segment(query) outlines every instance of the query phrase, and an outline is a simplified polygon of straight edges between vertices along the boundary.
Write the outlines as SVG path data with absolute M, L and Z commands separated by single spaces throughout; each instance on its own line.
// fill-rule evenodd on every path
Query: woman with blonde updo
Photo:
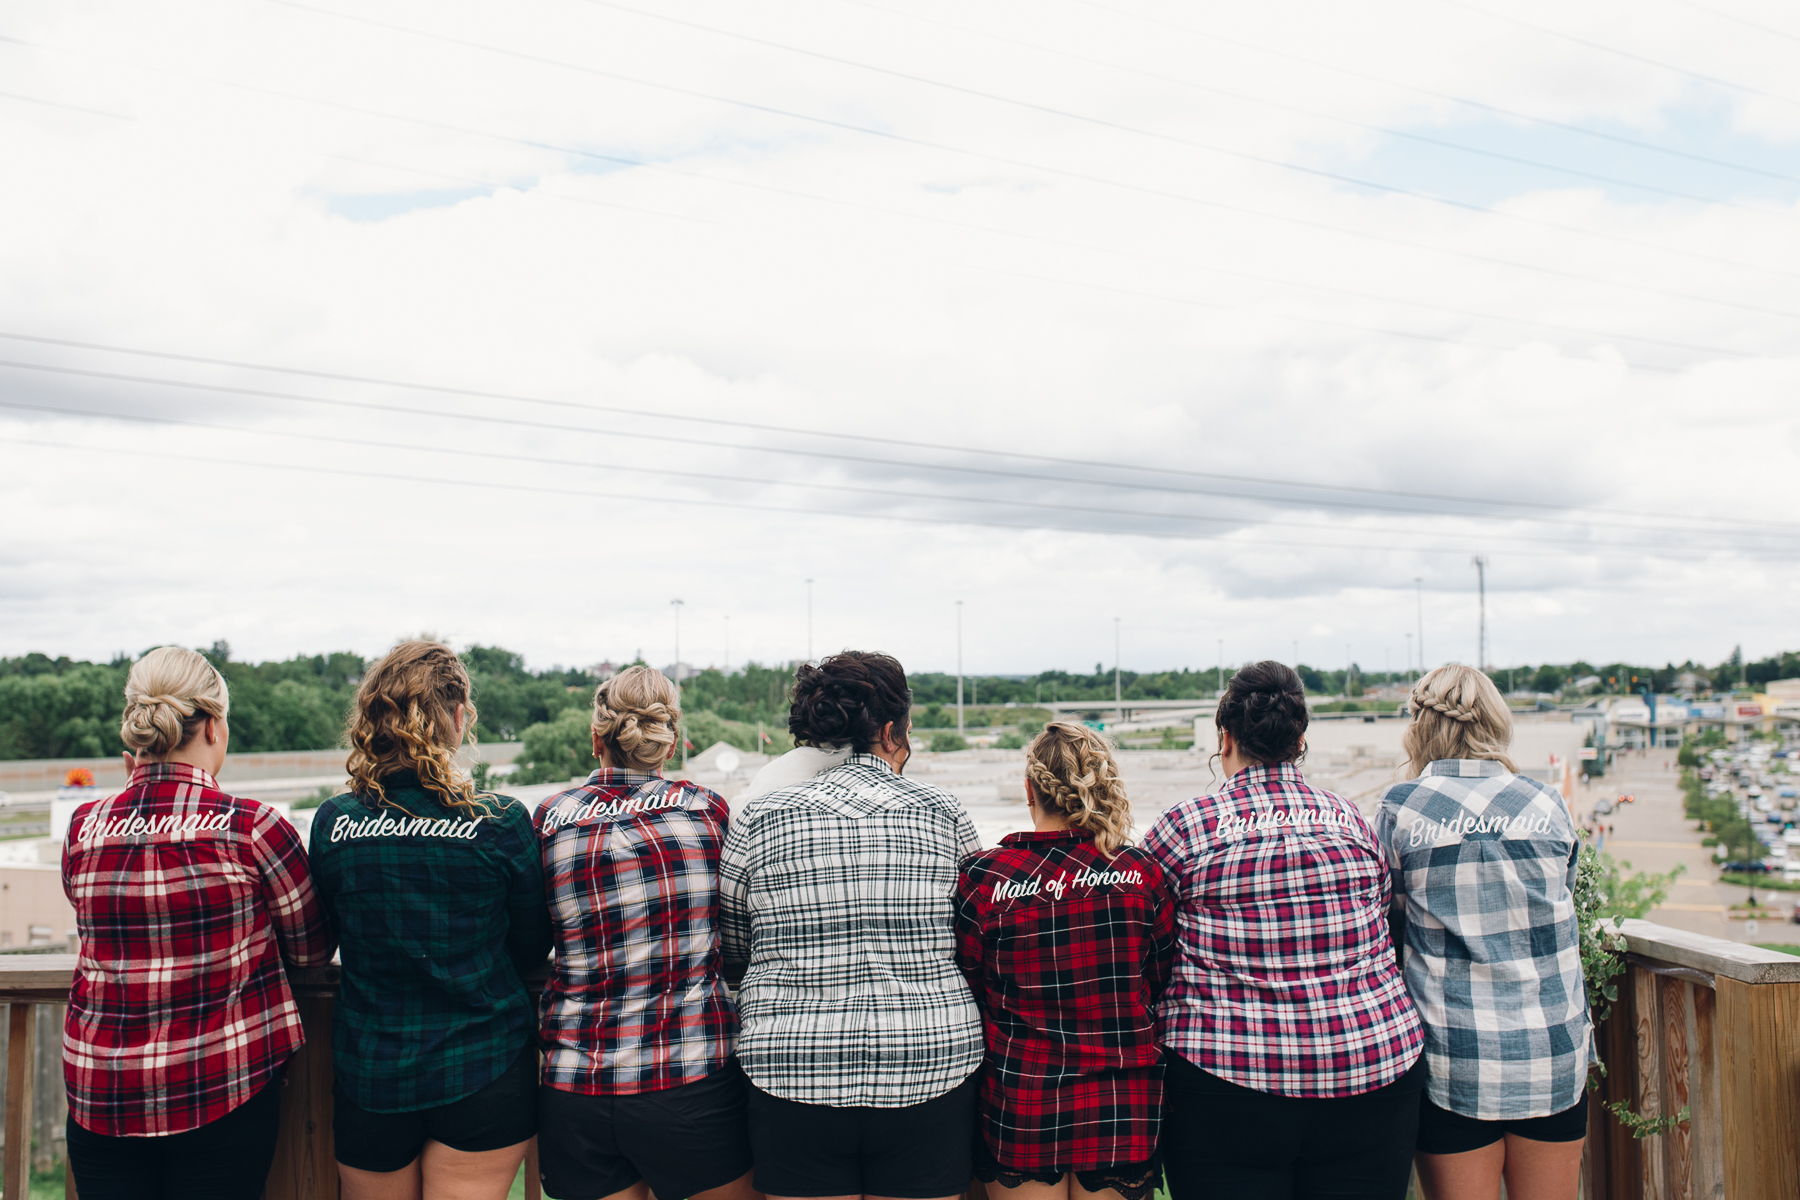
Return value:
M 1025 796 L 1035 830 L 1008 835 L 999 846 L 965 859 L 956 898 L 957 957 L 982 1012 L 987 1057 L 981 1082 L 976 1177 L 1023 1200 L 1073 1200 L 1116 1192 L 1115 1200 L 1145 1200 L 1162 1176 L 1156 1152 L 1161 1122 L 1163 1069 L 1156 1040 L 1156 1006 L 1176 948 L 1173 907 L 1161 868 L 1147 853 L 1129 846 L 1131 808 L 1109 745 L 1091 728 L 1062 722 L 1049 724 L 1026 752 Z
M 409 640 L 371 666 L 359 686 L 348 724 L 350 790 L 321 804 L 312 824 L 311 853 L 315 879 L 341 934 L 342 984 L 334 1015 L 334 1139 L 344 1200 L 441 1198 L 504 1198 L 536 1131 L 534 1021 L 523 975 L 542 967 L 551 942 L 531 815 L 510 797 L 477 792 L 454 758 L 477 721 L 469 677 L 453 650 L 437 642 Z
M 1500 1194 L 1544 1200 L 1574 1200 L 1588 1119 L 1586 1085 L 1592 1032 L 1579 953 L 1579 927 L 1573 898 L 1580 839 L 1560 791 L 1518 773 L 1508 754 L 1512 717 L 1498 689 L 1483 671 L 1454 663 L 1425 674 L 1410 694 L 1412 719 L 1401 740 L 1416 778 L 1385 790 L 1376 822 L 1405 912 L 1405 981 L 1424 1019 L 1427 1086 L 1420 1117 L 1416 1166 L 1428 1200 L 1475 1200 Z
M 753 1186 L 746 1114 L 747 1081 L 732 1055 L 739 1021 L 722 972 L 718 908 L 718 863 L 730 816 L 724 799 L 702 786 L 661 777 L 681 738 L 678 692 L 670 679 L 647 667 L 631 667 L 599 685 L 593 703 L 592 750 L 601 765 L 585 782 L 544 802 L 536 823 L 558 949 L 541 1005 L 540 1167 L 544 1191 L 553 1198 L 645 1200 L 648 1195 L 696 1200 L 761 1200 Z
M 296 831 L 271 806 L 223 793 L 216 783 L 229 743 L 227 682 L 205 657 L 180 647 L 164 647 L 147 653 L 129 671 L 121 731 L 130 778 L 123 792 L 77 809 L 64 842 L 63 884 L 76 912 L 81 949 L 67 1009 L 64 1043 L 68 1151 L 83 1196 L 91 1198 L 198 1197 L 207 1200 L 250 1200 L 262 1193 L 277 1142 L 281 1073 L 306 1038 L 282 965 L 326 965 L 335 946 Z

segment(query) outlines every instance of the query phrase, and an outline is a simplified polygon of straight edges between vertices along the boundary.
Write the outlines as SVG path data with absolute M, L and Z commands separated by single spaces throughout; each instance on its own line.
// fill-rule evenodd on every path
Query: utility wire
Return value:
M 1207 30 L 1119 8 L 1093 0 L 1068 0 L 1083 7 L 1186 33 L 1192 36 L 1279 59 L 1383 85 L 1406 92 L 1452 103 L 1488 114 L 1515 119 L 1657 153 L 1788 182 L 1800 182 L 1800 178 L 1786 174 L 1549 118 L 1415 85 L 1403 83 L 1370 73 L 1330 62 L 1272 48 Z M 871 7 L 866 0 L 842 0 Z
M 77 417 L 178 428 L 204 429 L 285 440 L 297 439 L 325 444 L 523 464 L 539 468 L 553 467 L 668 476 L 666 465 L 643 466 L 626 461 L 602 462 L 591 458 L 562 459 L 540 454 L 521 454 L 273 429 L 186 418 L 118 412 L 0 399 L 0 407 L 63 417 Z M 1248 527 L 1263 527 L 1342 532 L 1343 526 L 1242 516 L 1227 517 L 1185 512 L 1166 512 L 997 497 L 914 492 L 897 489 L 727 474 L 710 470 L 696 477 L 708 482 L 791 488 L 944 504 L 969 504 L 1077 514 Z M 1482 540 L 1576 547 L 1583 550 L 1612 549 L 1639 552 L 1666 549 L 1668 542 L 1641 543 L 1484 532 Z M 1351 531 L 1400 537 L 1414 536 L 1413 530 L 1361 528 Z M 1736 552 L 1754 554 L 1769 549 L 1765 547 L 1732 547 Z M 1642 532 L 1667 533 L 1643 528 Z
M 435 32 L 285 0 L 266 0 L 273 4 L 344 21 L 651 89 L 932 150 L 1129 191 L 1158 191 L 1062 167 L 1035 163 L 842 120 L 809 114 L 520 51 L 516 51 Z M 1366 180 L 1352 176 L 1166 135 L 944 84 L 938 85 L 1053 114 L 1206 150 L 1247 161 L 1410 198 L 1453 209 L 1684 258 L 1781 275 L 1794 274 L 1769 267 L 1517 213 Z
M 1728 22 L 1736 24 L 1791 41 L 1800 42 L 1800 35 L 1757 22 L 1688 0 L 1665 0 L 1669 3 Z
M 212 457 L 159 450 L 106 447 L 41 439 L 12 439 L 12 444 L 77 451 L 82 454 L 105 453 L 167 461 L 183 461 L 218 466 L 435 485 L 588 498 L 645 505 L 673 505 L 818 517 L 885 521 L 938 526 L 989 528 L 1018 532 L 1085 533 L 1108 537 L 1133 536 L 1164 540 L 1221 542 L 1246 549 L 1269 547 L 1464 555 L 1467 546 L 1437 547 L 1317 541 L 1237 540 L 1171 532 L 1133 531 L 1124 535 L 1116 531 L 1044 524 L 956 518 L 938 518 L 896 513 L 864 513 L 661 495 L 654 496 L 513 483 L 480 479 L 433 477 L 370 470 Z M 1526 551 L 1508 552 L 1519 557 L 1569 558 L 1569 550 Z M 1595 557 L 1626 557 L 1640 562 L 1644 554 L 1635 551 L 1620 555 L 1594 553 Z M 1695 560 L 1718 558 L 1717 553 L 1694 556 Z M 1666 555 L 1677 560 L 1687 556 Z
M 1442 511 L 1326 497 L 1293 497 L 1252 495 L 1236 490 L 1089 478 L 965 464 L 927 462 L 784 446 L 747 446 L 719 440 L 531 420 L 476 413 L 462 413 L 377 402 L 349 400 L 36 363 L 0 360 L 0 367 L 212 393 L 452 421 L 715 448 L 741 453 L 770 454 L 887 468 L 914 469 L 1042 483 L 1083 486 L 1159 494 L 1224 497 L 1247 502 L 1303 507 L 1323 507 L 1387 513 L 1391 515 L 1475 518 L 1490 514 Z M 1577 528 L 1613 528 L 1642 531 L 1646 526 L 1633 522 L 1590 520 L 1575 521 L 1521 515 L 1512 519 Z M 1800 531 L 1764 523 L 1739 522 L 1734 531 L 1741 536 L 1800 537 Z M 1640 514 L 1666 520 L 1681 520 L 1679 515 Z M 1754 524 L 1770 525 L 1768 533 L 1750 527 Z
M 1091 246 L 927 214 L 691 170 L 666 164 L 483 130 L 145 64 L 104 55 L 133 69 L 246 93 L 573 157 L 651 170 L 672 175 L 860 211 L 873 212 L 924 223 L 954 227 L 1128 257 L 1141 257 L 1105 247 Z M 1130 184 L 1111 185 L 1155 197 L 1260 219 L 1473 262 L 1629 291 L 1793 318 L 1797 314 L 1719 298 L 1603 278 L 1522 261 L 1485 255 L 1187 194 Z M 69 55 L 79 53 L 0 34 L 0 42 Z
M 80 113 L 88 115 L 128 121 L 137 120 L 133 116 L 9 92 L 0 92 L 0 99 L 4 99 Z
M 1413 196 L 1430 194 L 1384 185 L 1262 156 L 971 88 L 627 5 L 613 0 L 583 0 L 589 4 L 780 51 L 1057 116 L 1265 164 Z M 1720 197 L 1710 197 L 1543 162 L 1353 120 L 1208 85 L 1202 85 L 1151 74 L 1155 77 L 1226 97 L 1489 158 L 1705 204 L 1748 209 L 1754 207 Z M 269 0 L 273 4 L 325 12 L 287 0 Z M 1088 62 L 1101 61 L 1074 56 Z

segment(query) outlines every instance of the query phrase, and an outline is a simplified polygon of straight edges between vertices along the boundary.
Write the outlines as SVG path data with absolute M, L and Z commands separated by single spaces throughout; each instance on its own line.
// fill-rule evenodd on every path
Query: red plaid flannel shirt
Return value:
M 1254 764 L 1231 777 L 1223 791 L 1179 803 L 1164 812 L 1145 838 L 1144 848 L 1162 863 L 1175 894 L 1181 949 L 1160 1010 L 1162 1043 L 1206 1071 L 1254 1090 L 1295 1097 L 1330 1097 L 1362 1094 L 1400 1078 L 1419 1057 L 1423 1044 L 1422 1024 L 1401 978 L 1386 920 L 1391 894 L 1390 871 L 1370 825 L 1350 800 L 1306 785 L 1296 764 Z
M 63 886 L 76 911 L 81 946 L 65 1024 L 64 1067 L 70 1113 L 82 1127 L 107 1136 L 157 1136 L 184 1132 L 215 1121 L 245 1102 L 276 1074 L 304 1041 L 301 1020 L 283 971 L 283 957 L 300 967 L 328 964 L 336 942 L 310 881 L 307 856 L 294 829 L 270 806 L 222 793 L 211 775 L 186 764 L 149 764 L 135 771 L 123 793 L 78 808 L 64 843 Z
M 1128 846 L 1110 861 L 1095 848 L 1091 834 L 1073 830 L 1011 833 L 998 847 L 966 857 L 958 883 L 955 926 L 957 959 L 982 1012 L 986 1047 L 979 1122 L 990 1151 L 1001 1166 L 1014 1171 L 1086 1170 L 1150 1160 L 1161 1128 L 1162 1076 L 1156 1033 L 1156 999 L 1166 982 L 1176 948 L 1174 908 L 1162 870 L 1150 855 Z

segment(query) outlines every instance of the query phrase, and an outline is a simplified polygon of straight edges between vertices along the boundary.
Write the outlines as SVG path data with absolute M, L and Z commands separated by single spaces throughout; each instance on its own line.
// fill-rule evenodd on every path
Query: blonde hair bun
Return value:
M 1027 749 L 1025 769 L 1038 801 L 1046 811 L 1065 815 L 1073 827 L 1093 834 L 1097 850 L 1111 860 L 1129 840 L 1131 825 L 1130 805 L 1109 741 L 1096 731 L 1067 721 L 1048 724 Z
M 648 667 L 638 666 L 628 668 L 598 686 L 594 695 L 591 731 L 606 745 L 615 767 L 649 773 L 661 769 L 678 743 L 681 714 L 676 686 L 661 672 Z
M 205 657 L 184 647 L 166 646 L 148 652 L 132 666 L 124 689 L 125 705 L 120 728 L 121 739 L 129 752 L 148 757 L 162 757 L 185 745 L 207 718 L 225 719 L 229 706 L 229 691 L 225 679 Z

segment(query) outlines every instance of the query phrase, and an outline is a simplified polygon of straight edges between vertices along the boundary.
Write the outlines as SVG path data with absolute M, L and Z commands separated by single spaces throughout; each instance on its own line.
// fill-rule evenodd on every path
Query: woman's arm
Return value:
M 985 944 L 982 934 L 982 914 L 979 896 L 983 872 L 979 863 L 967 862 L 959 874 L 953 908 L 953 927 L 956 963 L 968 983 L 977 1006 L 986 1014 Z
M 297 968 L 328 965 L 338 941 L 324 904 L 314 888 L 308 856 L 293 826 L 270 807 L 258 804 L 253 820 L 251 847 L 261 879 L 261 900 L 268 911 L 282 956 Z
M 1153 1001 L 1159 1000 L 1168 983 L 1178 947 L 1178 931 L 1175 899 L 1160 865 L 1152 857 L 1147 865 L 1152 875 L 1146 890 L 1153 908 L 1143 967 L 1144 975 L 1150 986 Z
M 727 830 L 719 865 L 719 916 L 722 954 L 727 982 L 734 985 L 741 980 L 751 952 L 752 930 L 749 909 L 751 830 L 755 827 L 741 817 Z
M 505 854 L 513 875 L 506 899 L 509 923 L 507 952 L 522 976 L 541 970 L 547 960 L 553 941 L 553 930 L 546 898 L 541 855 L 534 822 L 523 804 L 511 800 L 512 809 L 507 815 Z

